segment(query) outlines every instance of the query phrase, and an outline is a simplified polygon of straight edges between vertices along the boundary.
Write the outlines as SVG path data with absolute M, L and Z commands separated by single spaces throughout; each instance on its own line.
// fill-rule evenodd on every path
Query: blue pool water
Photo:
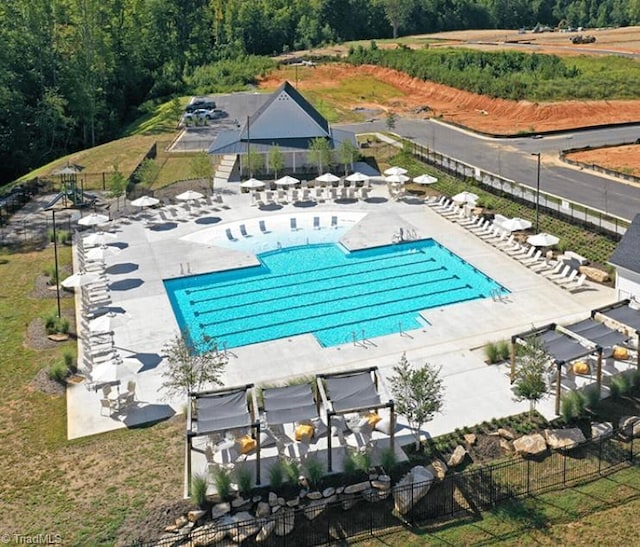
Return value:
M 425 309 L 492 296 L 492 291 L 504 289 L 494 281 L 432 239 L 428 239 L 350 252 L 338 244 L 320 244 L 286 248 L 257 255 L 262 265 L 164 281 L 179 327 L 188 331 L 194 343 L 206 336 L 215 338 L 219 345 L 230 348 L 312 332 L 322 346 L 333 346 L 364 338 L 368 339 L 387 334 L 417 328 L 425 324 L 418 312 Z

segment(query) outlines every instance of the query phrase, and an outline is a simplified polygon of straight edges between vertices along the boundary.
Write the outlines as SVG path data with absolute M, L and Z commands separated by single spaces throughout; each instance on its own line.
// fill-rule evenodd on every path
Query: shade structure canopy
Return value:
M 61 285 L 66 288 L 73 288 L 82 287 L 90 284 L 95 283 L 100 279 L 100 275 L 94 272 L 85 272 L 81 271 L 73 274 L 62 281 Z
M 472 192 L 464 191 L 457 194 L 452 197 L 453 202 L 470 203 L 475 203 L 480 197 Z
M 550 234 L 544 233 L 541 233 L 534 235 L 527 238 L 527 243 L 533 246 L 538 247 L 547 247 L 555 245 L 559 242 L 559 238 Z
M 402 184 L 410 180 L 410 177 L 407 176 L 402 174 L 393 174 L 395 175 L 390 175 L 385 177 L 385 181 L 389 183 L 396 184 Z
M 268 424 L 284 424 L 318 417 L 317 409 L 309 383 L 273 388 L 267 388 L 262 390 L 264 402 L 264 408 Z
M 132 206 L 139 207 L 151 207 L 160 203 L 160 200 L 154 197 L 145 195 L 130 202 Z
M 251 425 L 251 416 L 247 404 L 247 391 L 243 389 L 229 393 L 215 394 L 217 393 L 198 395 L 196 399 L 197 431 L 199 435 L 233 429 L 247 427 Z
M 103 333 L 110 332 L 115 328 L 126 324 L 131 318 L 127 313 L 118 313 L 111 311 L 94 319 L 89 322 L 89 330 L 93 333 Z
M 250 178 L 240 184 L 241 188 L 250 189 L 261 189 L 265 187 L 265 183 L 262 181 L 254 178 Z
M 81 172 L 84 168 L 84 166 L 77 164 L 68 163 L 63 167 L 57 169 L 52 172 L 53 175 L 68 175 L 77 174 Z
M 358 172 L 355 172 L 345 177 L 345 181 L 346 180 L 350 182 L 367 182 L 370 178 L 370 177 L 362 173 Z
M 381 404 L 380 396 L 372 379 L 370 372 L 363 372 L 352 375 L 331 377 L 326 377 L 327 387 L 327 395 L 332 404 L 334 410 L 338 412 L 349 409 L 373 407 Z
M 176 199 L 183 201 L 191 201 L 201 199 L 205 196 L 201 193 L 193 190 L 188 190 L 178 195 L 177 194 Z
M 110 255 L 118 255 L 121 251 L 119 248 L 107 245 L 101 245 L 101 246 L 90 249 L 86 251 L 85 255 L 85 259 L 91 261 L 104 261 L 105 258 Z
M 78 220 L 78 224 L 85 226 L 95 226 L 99 225 L 106 224 L 110 221 L 109 217 L 101 214 L 96 213 L 92 213 Z
M 124 379 L 135 376 L 140 367 L 140 363 L 128 359 L 124 360 L 118 355 L 111 360 L 111 361 L 99 364 L 94 366 L 91 373 L 91 378 L 93 382 L 100 383 L 109 383 L 118 382 Z
M 316 178 L 315 180 L 320 182 L 329 183 L 339 182 L 341 178 L 331 173 L 327 172 L 317 177 Z
M 566 327 L 566 329 L 586 339 L 603 348 L 611 348 L 615 345 L 624 343 L 629 338 L 626 335 L 608 327 L 605 324 L 590 318 L 585 320 L 575 323 Z
M 87 236 L 82 238 L 83 245 L 92 246 L 103 245 L 109 242 L 117 239 L 117 235 L 107 232 L 100 231 L 92 233 Z
M 297 184 L 301 181 L 300 180 L 294 177 L 287 175 L 280 178 L 275 181 L 276 186 L 282 187 L 291 186 Z
M 565 363 L 588 355 L 594 352 L 595 348 L 586 346 L 582 344 L 576 339 L 555 330 L 549 330 L 539 335 L 542 346 L 547 354 L 558 363 Z
M 619 306 L 606 310 L 602 310 L 599 312 L 608 317 L 621 324 L 632 328 L 636 331 L 640 331 L 640 309 L 633 308 L 628 305 L 622 305 L 624 306 Z
M 437 178 L 427 174 L 422 174 L 412 179 L 414 183 L 415 183 L 423 185 L 427 185 L 432 184 L 438 181 L 438 179 Z
M 389 176 L 401 175 L 405 175 L 408 171 L 405 169 L 401 167 L 397 166 L 392 166 L 384 171 L 384 175 Z
M 532 224 L 530 221 L 516 217 L 507 220 L 501 223 L 501 227 L 505 230 L 512 232 L 515 231 L 526 230 L 531 228 Z

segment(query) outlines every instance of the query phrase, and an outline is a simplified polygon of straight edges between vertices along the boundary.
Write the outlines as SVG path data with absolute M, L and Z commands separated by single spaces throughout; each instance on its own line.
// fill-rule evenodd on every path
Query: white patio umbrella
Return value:
M 93 333 L 105 333 L 113 331 L 117 327 L 125 325 L 130 321 L 131 317 L 128 313 L 118 313 L 111 311 L 94 319 L 89 322 L 89 330 Z
M 188 190 L 176 196 L 176 199 L 183 201 L 191 201 L 201 199 L 205 196 L 201 193 L 193 190 Z
M 130 202 L 132 206 L 144 208 L 145 207 L 151 207 L 158 204 L 160 200 L 154 197 L 145 195 Z
M 300 182 L 300 180 L 296 178 L 287 175 L 275 181 L 276 186 L 283 187 L 292 186 Z
M 386 176 L 385 179 L 386 182 L 394 184 L 402 184 L 410 180 L 410 177 L 407 176 L 402 174 L 396 174 L 394 175 Z
M 109 241 L 113 241 L 117 239 L 117 236 L 108 232 L 98 231 L 100 232 L 94 232 L 87 236 L 82 238 L 83 245 L 92 246 L 101 245 L 105 245 Z
M 123 360 L 120 355 L 116 355 L 111 361 L 95 365 L 91 373 L 91 378 L 93 382 L 101 383 L 99 382 L 108 383 L 119 382 L 124 379 L 135 376 L 140 367 L 140 363 L 130 360 Z
M 78 224 L 85 226 L 95 226 L 108 223 L 110 221 L 109 217 L 101 214 L 96 213 L 92 213 L 78 220 Z
M 332 183 L 340 181 L 340 177 L 337 176 L 331 173 L 327 172 L 317 177 L 316 178 L 315 180 L 320 182 L 327 183 Z
M 533 246 L 538 247 L 549 247 L 554 245 L 559 242 L 559 238 L 550 234 L 544 233 L 541 233 L 534 235 L 527 238 L 527 243 Z
M 384 175 L 390 176 L 399 175 L 405 175 L 408 171 L 405 169 L 401 167 L 396 166 L 392 166 L 384 171 Z
M 355 172 L 344 178 L 348 181 L 353 182 L 365 182 L 369 181 L 370 177 L 359 172 Z
M 475 203 L 479 198 L 476 194 L 466 191 L 461 192 L 452 197 L 453 202 L 471 203 Z
M 261 189 L 265 187 L 265 183 L 264 182 L 254 178 L 250 178 L 240 184 L 241 188 L 250 189 Z
M 61 283 L 61 285 L 66 288 L 73 288 L 82 287 L 90 284 L 95 283 L 100 279 L 100 274 L 93 272 L 85 272 L 82 271 L 75 273 L 65 279 Z
M 423 185 L 427 185 L 432 184 L 438 181 L 438 179 L 430 175 L 426 174 L 423 174 L 413 178 L 413 182 L 419 184 Z
M 532 226 L 531 222 L 518 217 L 514 217 L 507 220 L 502 223 L 501 226 L 503 229 L 511 232 L 516 231 L 526 230 Z
M 105 245 L 101 245 L 101 246 L 90 249 L 86 251 L 85 255 L 85 259 L 91 261 L 104 261 L 105 257 L 109 255 L 118 255 L 121 251 L 119 248 L 111 246 Z

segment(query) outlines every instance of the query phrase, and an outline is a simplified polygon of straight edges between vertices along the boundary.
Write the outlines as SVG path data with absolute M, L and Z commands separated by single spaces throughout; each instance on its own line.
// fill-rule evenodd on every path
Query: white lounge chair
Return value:
M 578 271 L 574 269 L 571 269 L 567 276 L 556 279 L 554 279 L 554 282 L 559 285 L 563 286 L 564 285 L 569 284 L 574 281 L 578 274 Z
M 586 274 L 580 274 L 574 282 L 562 285 L 561 286 L 571 292 L 576 291 L 586 286 Z
M 295 217 L 291 217 L 293 218 L 290 218 L 290 225 L 291 231 L 297 231 L 298 229 L 297 225 L 297 221 Z
M 313 228 L 317 230 L 320 229 L 320 217 L 316 216 L 314 216 L 313 221 Z
M 563 262 L 562 261 L 558 261 L 549 269 L 545 270 L 541 272 L 542 275 L 547 276 L 552 276 L 557 274 L 562 270 L 563 266 L 565 266 Z
M 332 216 L 331 219 L 331 228 L 337 228 L 338 226 L 338 217 L 336 216 Z
M 264 220 L 260 220 L 259 223 L 259 228 L 262 233 L 265 234 L 269 233 L 269 232 L 266 227 L 266 224 Z
M 572 269 L 570 265 L 564 265 L 559 273 L 555 273 L 547 276 L 547 278 L 555 282 L 562 279 L 567 277 Z

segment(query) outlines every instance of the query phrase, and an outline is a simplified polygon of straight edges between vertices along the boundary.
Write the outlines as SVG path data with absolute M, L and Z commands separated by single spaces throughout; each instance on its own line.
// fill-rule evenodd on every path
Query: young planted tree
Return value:
M 385 124 L 388 131 L 391 131 L 395 129 L 397 120 L 397 115 L 392 111 L 388 111 L 386 117 Z
M 169 396 L 184 396 L 190 392 L 203 390 L 222 385 L 222 375 L 229 359 L 218 350 L 217 342 L 212 338 L 204 337 L 196 343 L 192 342 L 190 338 L 185 332 L 176 336 L 163 347 L 164 352 L 169 366 L 164 370 L 162 387 Z
M 330 145 L 327 139 L 320 137 L 315 137 L 311 142 L 309 147 L 308 156 L 309 160 L 317 166 L 319 176 L 323 172 L 324 166 L 330 163 L 331 150 Z
M 427 363 L 418 368 L 413 368 L 409 363 L 404 352 L 399 362 L 393 369 L 394 373 L 391 379 L 391 389 L 395 403 L 397 412 L 405 416 L 415 436 L 416 450 L 420 449 L 420 431 L 423 425 L 434 418 L 436 413 L 440 412 L 443 406 L 445 389 L 440 375 L 441 367 L 436 368 Z
M 137 177 L 140 182 L 145 186 L 150 187 L 154 183 L 158 176 L 160 169 L 156 161 L 150 158 L 146 158 L 142 163 L 137 170 Z
M 190 160 L 190 172 L 193 177 L 197 179 L 201 179 L 206 181 L 207 185 L 213 180 L 214 170 L 212 161 L 210 156 L 204 150 L 199 152 Z
M 250 177 L 253 177 L 255 173 L 259 172 L 262 168 L 264 164 L 264 159 L 263 155 L 256 151 L 251 148 L 245 156 L 245 165 L 248 170 Z
M 538 337 L 532 337 L 527 340 L 525 345 L 516 357 L 516 366 L 514 392 L 518 401 L 528 400 L 530 403 L 530 417 L 532 417 L 536 404 L 548 393 L 548 388 L 544 378 L 545 371 L 547 366 L 548 357 Z
M 114 166 L 114 170 L 113 174 L 109 176 L 108 183 L 108 197 L 112 198 L 116 198 L 116 205 L 119 210 L 119 200 L 125 193 L 127 188 L 128 182 L 124 176 L 119 170 L 117 166 Z
M 284 167 L 285 159 L 284 161 L 284 156 L 279 146 L 275 145 L 270 148 L 268 156 L 268 162 L 269 168 L 274 174 L 274 178 L 277 179 L 278 178 L 278 174 Z
M 341 142 L 337 150 L 339 161 L 343 164 L 344 168 L 344 174 L 347 175 L 349 167 L 353 168 L 353 162 L 357 159 L 358 155 L 358 150 L 351 140 L 348 139 Z

